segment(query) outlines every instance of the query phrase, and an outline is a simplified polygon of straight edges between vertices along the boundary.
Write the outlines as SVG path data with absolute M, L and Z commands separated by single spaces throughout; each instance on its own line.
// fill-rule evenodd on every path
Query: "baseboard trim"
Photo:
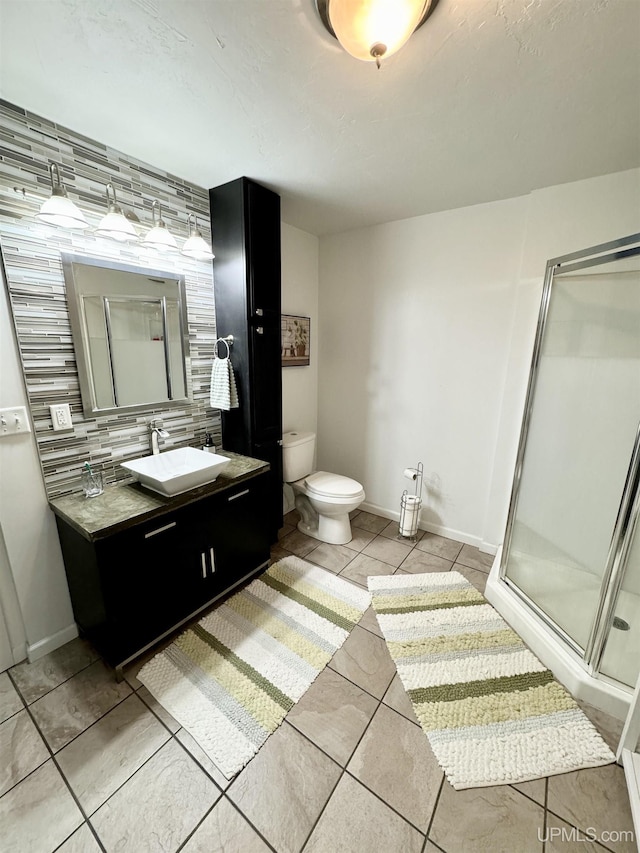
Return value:
M 41 658 L 72 640 L 78 636 L 78 626 L 74 623 L 57 632 L 53 635 L 46 637 L 33 644 L 26 646 L 26 656 L 29 662 L 31 663 Z
M 483 552 L 488 554 L 495 555 L 498 547 L 486 542 L 479 537 L 454 529 L 420 520 L 418 525 L 419 529 L 447 538 L 477 547 Z M 359 509 L 399 522 L 400 512 L 387 509 L 366 501 L 360 505 Z

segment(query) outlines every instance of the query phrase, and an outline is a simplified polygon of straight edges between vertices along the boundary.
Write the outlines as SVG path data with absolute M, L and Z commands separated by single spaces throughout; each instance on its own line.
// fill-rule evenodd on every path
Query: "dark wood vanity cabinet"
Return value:
M 91 542 L 61 517 L 56 517 L 76 622 L 80 629 L 112 665 L 117 667 L 262 566 L 269 560 L 269 526 L 263 509 L 269 488 L 268 471 L 228 488 Z
M 238 388 L 240 408 L 222 413 L 223 444 L 226 449 L 268 461 L 271 467 L 271 494 L 269 502 L 272 541 L 276 541 L 278 529 L 282 526 L 282 379 L 281 356 L 281 255 L 280 199 L 276 193 L 247 178 L 243 177 L 209 190 L 213 246 L 216 256 L 214 263 L 214 285 L 217 333 L 221 336 L 234 335 L 231 357 Z

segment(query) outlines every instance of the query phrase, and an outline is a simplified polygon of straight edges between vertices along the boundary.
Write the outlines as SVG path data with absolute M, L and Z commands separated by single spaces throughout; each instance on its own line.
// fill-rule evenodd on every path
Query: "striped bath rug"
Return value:
M 231 779 L 253 757 L 341 646 L 370 603 L 369 593 L 322 569 L 293 556 L 281 560 L 186 631 L 142 668 L 138 677 L 158 701 L 195 739 L 227 779 Z
M 415 713 L 449 782 L 456 789 L 515 783 L 613 762 L 615 757 L 573 699 L 478 591 L 457 571 L 438 573 L 368 577 L 368 584 L 377 618 L 400 678 L 412 702 Z

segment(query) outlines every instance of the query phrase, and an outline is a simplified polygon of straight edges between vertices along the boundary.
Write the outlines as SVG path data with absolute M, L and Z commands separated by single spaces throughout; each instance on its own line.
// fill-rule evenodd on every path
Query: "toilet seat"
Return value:
M 303 480 L 308 494 L 320 498 L 332 498 L 340 500 L 356 498 L 363 492 L 363 488 L 359 482 L 347 477 L 327 472 L 320 471 L 309 475 Z

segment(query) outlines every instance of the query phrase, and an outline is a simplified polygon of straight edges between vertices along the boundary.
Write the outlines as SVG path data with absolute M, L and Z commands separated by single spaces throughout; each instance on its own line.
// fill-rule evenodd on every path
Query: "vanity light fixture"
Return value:
M 108 211 L 99 224 L 94 233 L 99 236 L 107 237 L 115 240 L 119 242 L 139 242 L 139 237 L 132 223 L 128 220 L 117 202 L 115 190 L 112 184 L 108 183 L 106 186 L 106 192 Z
M 188 213 L 187 222 L 189 229 L 189 236 L 185 242 L 181 251 L 183 255 L 202 261 L 213 259 L 215 256 L 210 247 L 203 237 L 202 233 L 198 227 L 197 218 L 194 213 Z
M 73 201 L 67 197 L 66 189 L 61 183 L 59 167 L 56 163 L 50 163 L 49 167 L 52 189 L 52 195 L 44 201 L 36 215 L 37 219 L 51 225 L 72 229 L 76 228 L 81 229 L 87 228 L 88 224 L 82 212 Z
M 152 219 L 153 225 L 142 242 L 143 246 L 167 253 L 179 251 L 177 245 L 175 238 L 168 229 L 162 218 L 162 212 L 160 204 L 156 199 L 152 204 Z
M 382 58 L 386 58 L 398 51 L 427 19 L 437 4 L 438 0 L 315 0 L 318 13 L 325 27 L 339 42 L 344 49 L 355 58 L 376 63 L 379 69 Z

